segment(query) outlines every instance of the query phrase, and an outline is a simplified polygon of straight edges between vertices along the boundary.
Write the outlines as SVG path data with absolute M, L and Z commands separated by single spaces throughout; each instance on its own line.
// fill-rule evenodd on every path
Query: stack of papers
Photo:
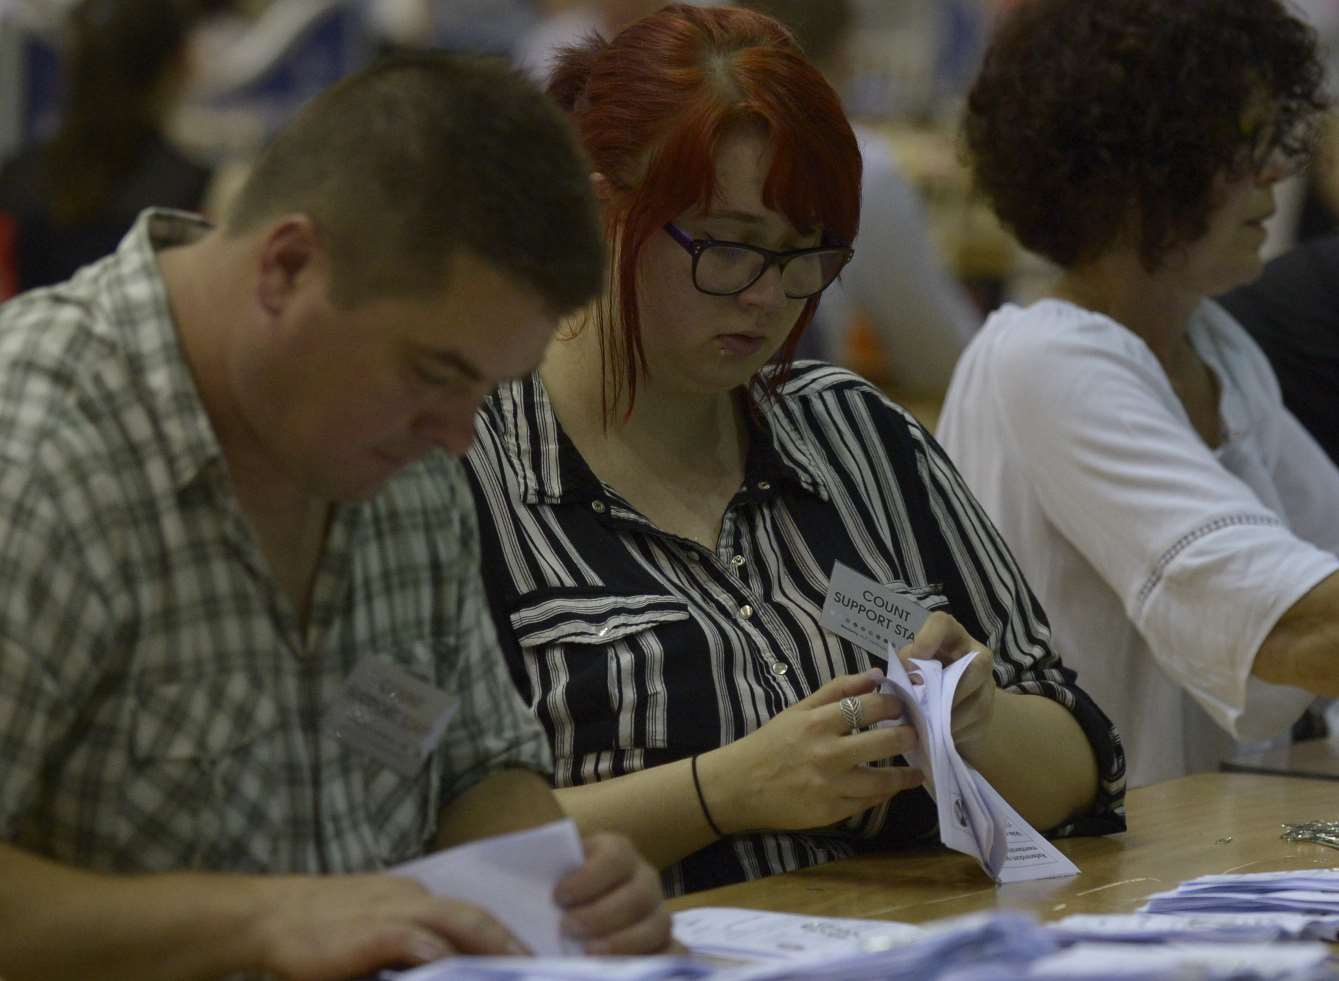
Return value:
M 920 749 L 906 754 L 909 762 L 926 773 L 926 786 L 937 804 L 940 838 L 946 846 L 976 858 L 988 874 L 999 883 L 1077 875 L 1078 868 L 1020 816 L 959 753 L 952 737 L 952 708 L 955 689 L 972 661 L 981 654 L 974 652 L 945 668 L 937 661 L 911 660 L 923 683 L 913 684 L 901 661 L 890 648 L 886 678 L 879 690 L 899 696 L 904 708 L 904 719 L 916 727 Z
M 800 979 L 822 979 L 826 981 L 914 981 L 953 977 L 955 973 L 984 963 L 1021 970 L 1034 961 L 1055 951 L 1057 945 L 1040 931 L 1030 917 L 1015 913 L 988 913 L 951 919 L 927 926 L 917 940 L 885 950 L 857 951 L 841 955 L 834 951 L 821 956 L 803 955 L 781 962 L 728 971 L 713 975 L 713 981 L 796 981 Z
M 1035 978 L 1120 979 L 1124 981 L 1161 981 L 1168 978 L 1192 978 L 1198 981 L 1318 981 L 1337 977 L 1326 945 L 1318 943 L 1159 942 L 1146 944 L 1072 942 L 1083 930 L 1064 937 L 1062 931 L 1017 913 L 978 914 L 919 927 L 893 923 L 707 908 L 675 914 L 675 936 L 691 950 L 693 957 L 591 958 L 455 958 L 397 975 L 398 981 L 636 981 L 799 981 L 1005 981 Z M 711 956 L 726 948 L 737 958 L 728 966 Z M 1112 939 L 1093 925 L 1092 936 Z
M 1154 894 L 1140 911 L 1152 913 L 1224 913 L 1251 914 L 1265 912 L 1289 912 L 1308 916 L 1328 926 L 1332 918 L 1339 915 L 1339 870 L 1327 869 L 1244 874 L 1209 875 L 1185 882 L 1172 891 Z
M 1333 942 L 1339 939 L 1339 916 L 1318 916 L 1286 912 L 1237 913 L 1202 912 L 1190 914 L 1167 914 L 1139 913 L 1124 915 L 1075 915 L 1047 925 L 1061 943 L 1085 941 L 1147 943 L 1200 941 L 1258 943 L 1288 940 L 1311 940 Z
M 1221 981 L 1323 981 L 1336 977 L 1327 946 L 1319 943 L 1263 944 L 1184 943 L 1135 947 L 1128 944 L 1079 944 L 1031 965 L 1023 977 L 1134 981 L 1165 981 L 1169 979 L 1217 979 Z M 1004 981 L 999 975 L 991 974 L 988 969 L 975 977 L 957 977 L 952 981 Z
M 922 927 L 894 922 L 864 919 L 811 916 L 726 907 L 704 907 L 675 913 L 673 931 L 676 940 L 695 955 L 725 962 L 767 962 L 839 956 L 855 953 L 883 951 L 908 944 L 923 937 L 927 931 Z

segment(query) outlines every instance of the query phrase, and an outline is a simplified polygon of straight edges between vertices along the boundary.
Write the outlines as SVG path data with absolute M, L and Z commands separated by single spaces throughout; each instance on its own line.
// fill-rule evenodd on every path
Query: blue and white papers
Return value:
M 1146 943 L 1203 941 L 1210 942 L 1263 943 L 1290 940 L 1339 941 L 1339 916 L 1317 916 L 1286 912 L 1225 913 L 1215 912 L 1192 913 L 1140 913 L 1117 915 L 1073 915 L 1046 925 L 1063 942 L 1085 941 Z
M 1339 928 L 1339 869 L 1315 869 L 1261 873 L 1208 875 L 1184 882 L 1177 889 L 1152 895 L 1141 911 L 1151 913 L 1207 913 L 1240 914 L 1289 913 L 1309 917 L 1314 935 L 1332 939 Z

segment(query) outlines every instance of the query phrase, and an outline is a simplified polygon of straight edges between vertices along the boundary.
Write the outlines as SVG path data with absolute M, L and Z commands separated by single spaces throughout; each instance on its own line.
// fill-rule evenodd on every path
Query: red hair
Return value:
M 767 131 L 773 159 L 763 187 L 763 202 L 803 231 L 822 228 L 826 241 L 848 244 L 854 240 L 859 220 L 861 160 L 855 138 L 834 90 L 804 56 L 791 33 L 777 21 L 749 10 L 671 5 L 634 23 L 609 42 L 595 36 L 560 53 L 547 90 L 571 116 L 594 166 L 616 190 L 604 213 L 606 236 L 614 245 L 606 295 L 597 308 L 605 366 L 605 407 L 607 413 L 626 387 L 630 412 L 639 374 L 647 372 L 636 293 L 636 270 L 645 242 L 686 210 L 714 199 L 715 152 L 723 136 L 738 124 L 761 124 Z M 783 382 L 794 351 L 819 302 L 816 296 L 808 301 L 779 352 L 782 370 L 772 374 L 767 389 L 770 395 Z

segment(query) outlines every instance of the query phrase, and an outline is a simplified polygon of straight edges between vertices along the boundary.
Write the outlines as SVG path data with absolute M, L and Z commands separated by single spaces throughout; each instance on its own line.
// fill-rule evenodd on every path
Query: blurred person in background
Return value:
M 863 160 L 860 249 L 826 296 L 802 352 L 840 363 L 850 344 L 850 335 L 862 319 L 870 325 L 886 358 L 885 378 L 891 391 L 904 398 L 942 400 L 956 362 L 982 319 L 966 292 L 946 268 L 931 237 L 925 208 L 916 190 L 901 175 L 889 141 L 875 129 L 852 123 Z M 851 0 L 832 0 L 818 5 L 808 0 L 746 0 L 742 5 L 769 15 L 789 26 L 809 58 L 819 67 L 840 94 L 849 75 L 849 41 L 856 17 Z
M 941 415 L 939 438 L 1011 545 L 1052 620 L 1057 646 L 1110 713 L 1125 738 L 1132 786 L 1216 768 L 1237 741 L 1284 740 L 1315 695 L 1339 695 L 1339 471 L 1282 402 L 1275 373 L 1242 326 L 1210 297 L 1259 276 L 1266 221 L 1275 209 L 1275 184 L 1306 161 L 1323 96 L 1314 34 L 1277 0 L 1205 0 L 1187 5 L 1155 0 L 1028 0 L 1002 20 L 968 100 L 964 129 L 976 184 L 1023 246 L 1054 262 L 1062 273 L 1045 298 L 1029 306 L 1007 305 L 993 314 L 960 360 Z
M 665 0 L 548 0 L 539 4 L 547 9 L 547 13 L 517 44 L 513 58 L 519 67 L 541 83 L 547 80 L 555 57 L 562 48 L 581 42 L 586 36 L 597 33 L 607 37 L 612 36 L 629 24 L 665 6 Z
M 1244 326 L 1267 355 L 1277 375 L 1284 403 L 1339 466 L 1339 235 L 1333 234 L 1306 242 L 1270 263 L 1259 278 L 1234 290 L 1219 299 L 1223 306 Z
M 183 0 L 83 0 L 70 14 L 64 64 L 64 96 L 59 128 L 49 141 L 23 150 L 0 170 L 0 221 L 9 228 L 10 284 L 19 291 L 60 282 L 87 264 L 113 251 L 142 209 L 151 205 L 198 211 L 209 188 L 210 171 L 175 148 L 163 134 L 164 121 L 182 95 L 190 75 L 189 38 L 197 7 Z

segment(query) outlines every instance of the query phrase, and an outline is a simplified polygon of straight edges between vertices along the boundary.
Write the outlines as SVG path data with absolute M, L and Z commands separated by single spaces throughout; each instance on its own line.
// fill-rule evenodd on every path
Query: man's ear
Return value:
M 262 308 L 270 315 L 279 315 L 300 288 L 307 285 L 316 274 L 321 245 L 315 224 L 309 216 L 294 213 L 278 219 L 269 228 L 262 239 L 257 260 L 257 298 Z
M 597 171 L 590 174 L 590 181 L 597 201 L 601 208 L 607 207 L 615 197 L 616 191 L 613 185 L 603 173 Z

